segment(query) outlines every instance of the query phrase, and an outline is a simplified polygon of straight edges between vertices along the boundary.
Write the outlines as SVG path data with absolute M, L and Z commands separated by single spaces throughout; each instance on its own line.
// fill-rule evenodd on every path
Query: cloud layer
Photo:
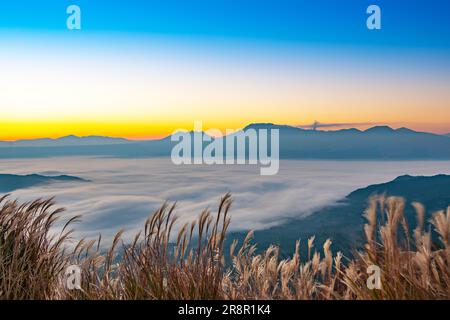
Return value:
M 350 161 L 282 161 L 279 174 L 275 176 L 260 176 L 258 166 L 208 166 L 204 165 L 174 166 L 169 159 L 122 159 L 100 158 L 57 158 L 14 160 L 0 160 L 0 173 L 24 174 L 37 173 L 68 174 L 91 180 L 89 183 L 61 183 L 14 191 L 13 197 L 23 200 L 30 200 L 40 197 L 55 197 L 58 204 L 68 210 L 62 215 L 66 218 L 80 214 L 84 217 L 76 227 L 76 237 L 96 238 L 100 232 L 107 241 L 121 228 L 126 229 L 125 238 L 129 239 L 136 231 L 141 229 L 146 218 L 166 201 L 178 203 L 176 213 L 180 219 L 180 223 L 189 222 L 200 214 L 203 209 L 208 208 L 215 212 L 219 200 L 227 191 L 232 193 L 234 200 L 231 212 L 232 218 L 231 230 L 263 229 L 286 222 L 289 218 L 305 216 L 320 208 L 336 201 L 355 189 L 371 184 L 389 181 L 400 175 L 406 174 L 417 175 L 450 174 L 450 161 L 394 162 Z

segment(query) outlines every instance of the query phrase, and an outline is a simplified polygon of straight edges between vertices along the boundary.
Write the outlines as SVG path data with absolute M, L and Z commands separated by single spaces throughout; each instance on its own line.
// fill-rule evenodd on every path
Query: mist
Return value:
M 231 211 L 232 222 L 230 227 L 232 231 L 245 230 L 258 230 L 285 223 L 291 218 L 297 218 L 306 216 L 325 206 L 332 204 L 354 190 L 372 184 L 386 182 L 404 174 L 419 175 L 450 174 L 450 161 L 315 161 L 291 160 L 281 161 L 279 173 L 273 176 L 260 176 L 258 166 L 242 165 L 217 166 L 211 165 L 175 165 L 165 158 L 127 159 L 80 157 L 0 160 L 0 173 L 57 175 L 64 174 L 75 176 L 89 180 L 90 182 L 58 183 L 14 191 L 10 197 L 23 201 L 54 197 L 58 207 L 63 207 L 67 210 L 62 214 L 62 222 L 75 215 L 82 215 L 81 221 L 75 225 L 74 238 L 96 238 L 100 233 L 107 243 L 119 229 L 125 229 L 125 241 L 143 227 L 144 221 L 165 202 L 173 203 L 177 202 L 176 214 L 179 218 L 179 224 L 192 221 L 205 209 L 216 211 L 220 199 L 226 192 L 231 192 L 234 200 Z

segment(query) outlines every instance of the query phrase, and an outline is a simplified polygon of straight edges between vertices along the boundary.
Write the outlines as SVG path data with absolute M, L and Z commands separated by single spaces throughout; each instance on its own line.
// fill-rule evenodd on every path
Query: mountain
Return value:
M 255 242 L 261 250 L 273 243 L 280 245 L 282 252 L 286 254 L 291 252 L 296 240 L 301 239 L 304 245 L 309 237 L 316 235 L 316 246 L 319 250 L 324 241 L 329 237 L 333 242 L 333 251 L 340 250 L 349 255 L 353 249 L 359 249 L 364 239 L 363 226 L 366 222 L 362 215 L 367 206 L 368 199 L 371 195 L 384 193 L 388 196 L 400 196 L 406 199 L 405 215 L 410 225 L 411 230 L 415 227 L 416 215 L 411 203 L 416 201 L 422 203 L 427 209 L 425 221 L 429 221 L 432 213 L 439 210 L 446 209 L 450 204 L 450 175 L 438 175 L 429 177 L 423 176 L 409 176 L 405 175 L 389 182 L 370 186 L 356 190 L 337 203 L 322 209 L 302 219 L 294 219 L 282 225 L 265 230 L 255 232 Z M 241 233 L 230 235 L 230 239 L 243 239 L 245 235 Z
M 446 136 L 414 131 L 407 128 L 393 129 L 387 126 L 378 126 L 362 131 L 355 129 L 347 129 L 332 131 L 308 130 L 285 125 L 278 125 L 267 123 L 256 123 L 246 127 L 242 130 L 246 132 L 251 129 L 278 129 L 280 134 L 280 158 L 285 159 L 346 159 L 363 160 L 367 159 L 382 160 L 450 160 L 450 140 Z M 44 139 L 28 141 L 8 142 L 0 142 L 0 158 L 22 158 L 64 156 L 100 156 L 123 157 L 170 157 L 173 146 L 178 142 L 172 142 L 169 136 L 161 140 L 138 141 L 101 137 L 89 137 L 81 138 L 71 136 L 59 139 Z M 228 138 L 233 137 L 232 133 Z
M 102 145 L 119 144 L 132 142 L 126 139 L 120 138 L 116 138 L 97 136 L 78 137 L 73 135 L 67 136 L 55 139 L 48 138 L 29 140 L 21 140 L 10 142 L 0 141 L 0 147 L 51 147 L 74 146 L 79 146 Z
M 385 126 L 377 126 L 363 131 L 355 130 L 321 131 L 308 130 L 295 132 L 291 129 L 280 128 L 280 158 L 327 159 L 439 159 L 450 159 L 450 140 L 446 137 L 429 133 L 418 132 L 405 128 L 395 129 Z
M 7 193 L 19 189 L 59 182 L 86 182 L 88 181 L 77 177 L 65 175 L 53 176 L 47 176 L 35 174 L 27 175 L 0 174 L 0 193 Z

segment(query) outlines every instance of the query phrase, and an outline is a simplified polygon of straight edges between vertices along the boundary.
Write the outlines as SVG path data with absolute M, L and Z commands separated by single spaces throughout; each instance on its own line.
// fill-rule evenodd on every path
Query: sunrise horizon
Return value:
M 12 2 L 5 3 L 0 16 L 0 79 L 2 115 L 0 119 L 0 140 L 10 140 L 77 135 L 100 135 L 138 139 L 166 136 L 180 128 L 190 129 L 194 121 L 201 120 L 207 128 L 234 129 L 256 122 L 269 122 L 290 125 L 308 124 L 317 120 L 324 123 L 378 123 L 440 134 L 450 132 L 450 64 L 449 24 L 444 14 L 424 15 L 425 5 L 411 7 L 409 13 L 404 15 L 401 3 L 384 3 L 383 25 L 389 26 L 375 31 L 367 29 L 365 12 L 368 6 L 358 0 L 330 6 L 311 2 L 287 1 L 282 7 L 270 1 L 255 12 L 256 3 L 252 1 L 240 7 L 239 14 L 228 1 L 213 4 L 199 0 L 192 5 L 169 6 L 155 3 L 124 7 L 107 1 L 78 1 L 84 17 L 80 30 L 68 30 L 66 24 L 66 4 L 54 4 L 49 0 L 25 6 Z M 422 24 L 414 25 L 410 21 L 419 19 Z
M 386 126 L 395 129 L 406 128 L 414 131 L 434 134 L 439 135 L 448 135 L 450 132 L 450 126 L 442 125 L 442 128 L 437 130 L 429 129 L 423 124 L 406 123 L 406 124 L 382 122 L 372 123 L 324 123 L 315 121 L 309 124 L 287 123 L 268 121 L 254 121 L 233 127 L 205 125 L 202 131 L 207 131 L 211 129 L 219 130 L 225 135 L 226 130 L 241 130 L 248 126 L 255 124 L 259 124 L 282 125 L 294 127 L 307 130 L 326 131 L 335 131 L 351 129 L 356 129 L 362 131 L 375 127 Z M 195 129 L 193 123 L 178 127 L 173 127 L 173 130 L 165 131 L 158 134 L 140 134 L 135 135 L 115 133 L 113 131 L 103 130 L 101 125 L 98 130 L 87 131 L 83 130 L 75 130 L 67 129 L 61 132 L 55 132 L 52 134 L 39 134 L 13 136 L 13 137 L 0 134 L 0 141 L 9 142 L 13 142 L 23 140 L 52 139 L 58 139 L 73 136 L 78 138 L 91 137 L 99 137 L 125 139 L 133 141 L 158 140 L 166 138 L 175 132 L 182 130 L 191 131 Z M 34 132 L 39 132 L 39 126 L 34 123 L 33 128 Z M 120 129 L 121 126 L 115 125 L 111 127 L 115 130 Z M 144 132 L 147 126 L 143 125 L 139 128 Z M 146 129 L 150 132 L 152 130 Z

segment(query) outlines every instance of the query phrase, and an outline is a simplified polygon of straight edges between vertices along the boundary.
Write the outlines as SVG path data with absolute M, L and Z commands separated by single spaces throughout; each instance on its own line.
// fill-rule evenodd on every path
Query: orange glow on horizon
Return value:
M 261 51 L 259 47 L 234 47 L 230 50 L 198 43 L 169 41 L 165 44 L 151 38 L 143 47 L 141 39 L 135 39 L 126 46 L 110 48 L 108 40 L 94 37 L 96 46 L 87 45 L 83 42 L 74 47 L 64 45 L 56 38 L 43 45 L 24 35 L 23 41 L 17 41 L 16 45 L 0 40 L 0 62 L 0 140 L 55 138 L 68 135 L 121 137 L 138 140 L 164 138 L 179 129 L 193 130 L 194 121 L 203 120 L 203 130 L 216 128 L 222 131 L 240 129 L 251 123 L 272 123 L 290 125 L 312 124 L 316 120 L 322 123 L 345 123 L 350 127 L 365 128 L 359 124 L 387 125 L 437 133 L 450 133 L 450 73 L 440 64 L 411 52 L 397 51 L 377 56 L 349 48 L 333 53 L 322 47 L 281 47 L 273 51 Z M 346 128 L 342 126 L 318 128 L 328 130 Z
M 152 121 L 146 122 L 112 122 L 76 121 L 70 122 L 45 121 L 1 122 L 0 141 L 6 141 L 27 140 L 31 139 L 48 138 L 56 139 L 64 136 L 73 135 L 81 137 L 90 136 L 103 136 L 120 138 L 124 138 L 132 140 L 153 140 L 165 138 L 178 130 L 187 130 L 189 131 L 194 129 L 194 121 L 182 121 L 171 123 L 165 123 Z M 362 124 L 355 122 L 355 126 L 350 123 L 341 126 L 319 127 L 318 130 L 335 130 L 351 128 L 356 128 L 362 130 L 378 125 L 388 125 L 394 128 L 406 127 L 418 131 L 429 132 L 439 134 L 445 134 L 450 132 L 450 124 L 440 123 L 389 123 L 377 122 Z M 210 129 L 217 129 L 225 134 L 225 130 L 238 130 L 252 123 L 272 123 L 286 125 L 297 126 L 301 124 L 313 123 L 315 121 L 300 121 L 296 122 L 288 121 L 268 121 L 261 118 L 256 121 L 241 120 L 229 121 L 208 121 L 203 123 L 202 129 L 206 131 Z M 324 123 L 337 123 L 329 121 Z

